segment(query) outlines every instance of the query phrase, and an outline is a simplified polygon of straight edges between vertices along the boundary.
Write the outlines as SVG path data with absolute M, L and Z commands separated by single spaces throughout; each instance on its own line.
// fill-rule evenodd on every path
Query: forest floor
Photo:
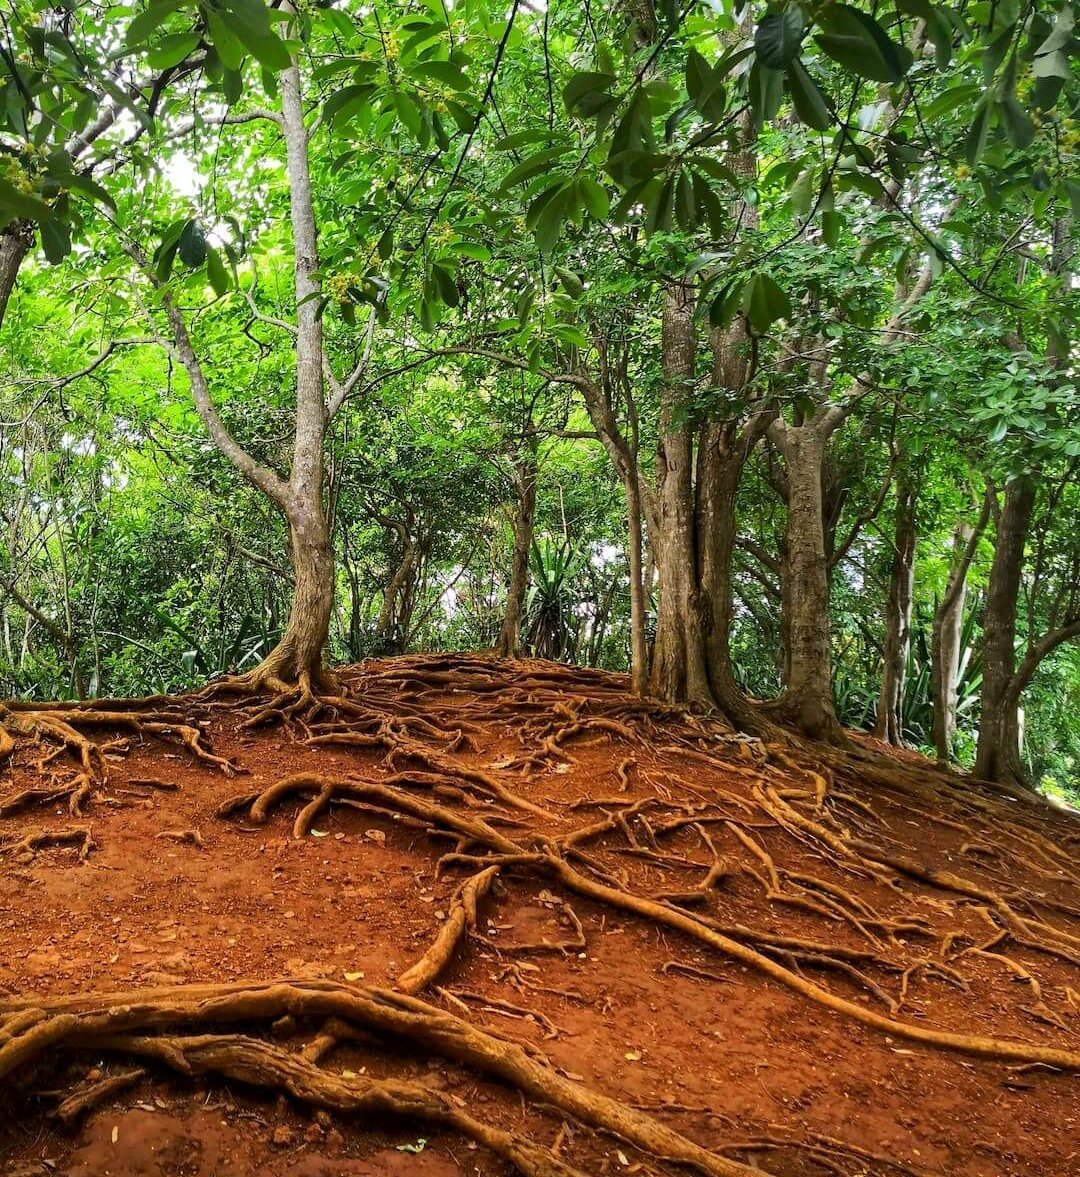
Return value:
M 165 700 L 0 715 L 10 739 L 0 769 L 0 1173 L 127 1177 L 429 1177 L 662 1173 L 983 1177 L 1063 1177 L 1080 1173 L 1080 816 L 940 773 L 861 740 L 843 754 L 736 738 L 708 720 L 631 698 L 621 677 L 541 663 L 435 656 L 376 661 L 342 672 L 351 704 L 306 717 L 260 714 L 249 699 Z M 200 759 L 176 740 L 181 710 L 224 766 Z M 75 840 L 53 844 L 26 836 L 52 832 Z

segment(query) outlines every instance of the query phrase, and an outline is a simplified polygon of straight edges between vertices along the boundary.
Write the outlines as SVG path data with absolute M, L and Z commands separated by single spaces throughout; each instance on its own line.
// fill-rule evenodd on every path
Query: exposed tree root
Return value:
M 434 981 L 448 965 L 459 944 L 475 930 L 478 914 L 478 904 L 490 889 L 498 874 L 499 866 L 491 866 L 475 874 L 459 886 L 452 899 L 447 917 L 441 926 L 434 942 L 423 957 L 398 977 L 396 987 L 406 994 L 417 994 Z
M 24 704 L 17 709 L 11 704 L 0 704 L 0 729 L 5 735 L 0 741 L 0 752 L 9 757 L 14 754 L 20 736 L 34 746 L 50 742 L 75 756 L 87 781 L 108 779 L 107 746 L 96 742 L 80 731 L 81 727 L 113 729 L 128 732 L 135 736 L 146 735 L 179 740 L 193 758 L 217 768 L 229 777 L 235 774 L 237 767 L 230 759 L 216 755 L 207 748 L 203 731 L 189 720 L 186 714 L 174 711 L 127 708 L 110 709 L 87 704 L 73 705 L 62 709 L 51 704 L 33 708 Z
M 47 848 L 72 846 L 77 849 L 79 862 L 84 862 L 96 845 L 89 830 L 85 828 L 70 828 L 53 831 L 41 831 L 27 834 L 20 838 L 12 837 L 0 841 L 0 854 L 11 854 L 17 861 L 28 862 L 33 860 L 39 851 Z
M 529 1177 L 577 1177 L 580 1172 L 539 1146 L 468 1116 L 452 1097 L 410 1082 L 333 1076 L 306 1059 L 260 1039 L 231 1034 L 177 1035 L 177 1028 L 273 1021 L 284 1016 L 330 1018 L 415 1044 L 516 1088 L 534 1103 L 555 1108 L 564 1116 L 622 1140 L 658 1159 L 680 1163 L 707 1177 L 747 1177 L 751 1170 L 708 1150 L 637 1109 L 569 1080 L 541 1063 L 515 1043 L 495 1037 L 457 1017 L 404 994 L 319 981 L 284 981 L 263 985 L 184 986 L 175 988 L 0 1003 L 0 1078 L 4 1078 L 46 1051 L 86 1047 L 153 1059 L 185 1074 L 217 1073 L 256 1086 L 285 1091 L 298 1100 L 344 1113 L 365 1110 L 415 1117 L 455 1129 L 502 1156 Z
M 338 780 L 309 773 L 285 779 L 263 793 L 251 808 L 252 821 L 263 821 L 271 804 L 301 788 L 322 796 L 325 791 L 378 797 L 391 806 L 430 821 L 433 828 L 450 829 L 493 852 L 488 866 L 526 867 L 553 878 L 580 896 L 639 916 L 685 934 L 724 955 L 754 969 L 816 1003 L 880 1031 L 931 1046 L 1000 1061 L 1046 1063 L 1068 1070 L 1080 1070 L 1080 1053 L 1037 1044 L 955 1033 L 900 1021 L 875 1012 L 827 990 L 745 942 L 717 930 L 706 921 L 675 906 L 634 894 L 629 890 L 587 877 L 541 843 L 537 849 L 515 843 L 477 818 L 465 817 L 438 804 L 421 801 L 395 788 L 352 780 Z M 443 864 L 458 860 L 452 855 L 443 858 Z
M 145 1075 L 143 1068 L 135 1068 L 88 1082 L 65 1098 L 56 1109 L 55 1115 L 63 1124 L 70 1125 L 84 1115 L 105 1103 L 118 1093 L 131 1087 Z
M 73 780 L 61 785 L 28 788 L 0 801 L 0 817 L 6 817 L 28 807 L 52 805 L 60 801 L 66 801 L 69 814 L 74 817 L 83 817 L 91 796 L 91 781 L 84 773 L 79 773 Z
M 681 1163 L 708 1177 L 745 1177 L 755 1170 L 695 1144 L 633 1108 L 560 1077 L 533 1044 L 483 1032 L 468 1021 L 468 1007 L 538 1022 L 547 1038 L 559 1033 L 551 1018 L 490 994 L 438 986 L 457 957 L 482 942 L 485 960 L 502 955 L 496 979 L 581 1002 L 583 995 L 535 984 L 539 966 L 507 956 L 534 951 L 578 952 L 586 946 L 586 926 L 566 900 L 573 897 L 589 930 L 616 914 L 686 938 L 720 957 L 714 971 L 671 960 L 662 968 L 713 983 L 726 981 L 724 961 L 735 962 L 833 1013 L 896 1039 L 989 1060 L 1062 1071 L 1080 1071 L 1080 1052 L 1055 1045 L 955 1032 L 928 1024 L 935 983 L 967 995 L 969 977 L 999 986 L 1005 968 L 1021 994 L 1009 1009 L 1034 1019 L 1047 1037 L 1071 1033 L 1080 998 L 1074 987 L 1044 984 L 1008 951 L 1023 948 L 1080 966 L 1080 936 L 1059 925 L 1080 917 L 1067 889 L 1078 880 L 1063 819 L 1010 795 L 1007 814 L 995 789 L 872 759 L 855 742 L 838 749 L 734 736 L 705 715 L 629 697 L 619 676 L 558 668 L 546 663 L 416 657 L 378 665 L 360 678 L 290 684 L 263 675 L 221 680 L 191 704 L 247 694 L 246 727 L 277 721 L 300 728 L 308 746 L 369 749 L 385 760 L 367 777 L 302 772 L 225 801 L 217 814 L 264 826 L 277 807 L 291 806 L 293 837 L 304 839 L 331 809 L 359 809 L 451 843 L 435 869 L 467 868 L 425 953 L 397 978 L 396 992 L 305 981 L 243 986 L 205 986 L 32 1002 L 0 1002 L 0 1077 L 46 1051 L 91 1048 L 160 1063 L 186 1074 L 218 1074 L 335 1111 L 398 1114 L 453 1129 L 536 1177 L 582 1177 L 559 1152 L 577 1123 L 613 1135 L 654 1159 Z M 16 755 L 23 739 L 79 760 L 77 778 L 16 793 L 0 803 L 0 816 L 64 802 L 77 817 L 105 772 L 106 750 L 80 732 L 92 728 L 179 738 L 194 756 L 228 772 L 234 766 L 201 746 L 201 727 L 180 717 L 167 700 L 0 709 L 0 758 Z M 535 1108 L 559 1113 L 559 1148 L 547 1149 L 469 1112 L 459 1098 L 397 1079 L 343 1078 L 318 1065 L 341 1042 L 372 1048 L 386 1034 L 515 1087 Z M 484 898 L 521 878 L 546 881 L 539 901 L 560 912 L 573 935 L 510 945 L 475 935 Z M 597 781 L 597 793 L 553 811 L 525 793 L 574 763 L 574 752 L 599 739 L 616 745 L 617 777 Z M 752 1154 L 792 1148 L 837 1173 L 854 1159 L 912 1174 L 902 1162 L 826 1137 L 771 1128 L 722 1150 Z M 877 812 L 886 805 L 932 823 L 956 870 L 915 860 Z M 495 721 L 522 742 L 492 767 L 456 756 Z M 84 859 L 93 844 L 86 829 L 9 839 L 0 850 L 26 857 L 49 845 L 75 845 Z M 259 1037 L 203 1030 L 270 1025 L 276 1039 L 315 1032 L 297 1051 Z M 784 934 L 791 908 L 828 928 L 820 937 Z M 1045 885 L 1021 895 L 1007 881 L 1010 863 Z M 693 764 L 693 782 L 661 779 L 675 756 Z M 427 988 L 440 995 L 462 1018 L 414 999 Z M 732 912 L 749 901 L 767 927 L 749 927 Z M 178 829 L 158 835 L 201 845 L 198 831 Z M 593 809 L 584 825 L 566 828 L 576 809 Z M 658 749 L 670 755 L 658 768 L 650 758 Z

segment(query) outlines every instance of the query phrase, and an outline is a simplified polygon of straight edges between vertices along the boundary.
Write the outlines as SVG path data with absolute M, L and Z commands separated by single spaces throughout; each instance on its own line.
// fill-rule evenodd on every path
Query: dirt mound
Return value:
M 0 1155 L 8 1173 L 147 1175 L 386 1175 L 660 1173 L 989 1177 L 1080 1173 L 1077 1100 L 1080 1065 L 1080 823 L 1035 799 L 1001 792 L 856 743 L 841 752 L 747 740 L 698 715 L 630 697 L 622 677 L 540 663 L 421 657 L 372 662 L 343 674 L 344 695 L 304 710 L 208 698 L 100 701 L 91 705 L 12 706 L 0 716 L 0 987 Z

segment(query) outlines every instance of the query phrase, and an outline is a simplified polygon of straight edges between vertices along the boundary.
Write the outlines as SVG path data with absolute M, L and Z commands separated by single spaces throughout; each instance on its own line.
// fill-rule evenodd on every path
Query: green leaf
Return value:
M 610 209 L 610 199 L 606 190 L 592 177 L 581 176 L 577 183 L 583 205 L 594 219 L 601 221 L 607 219 Z
M 205 263 L 207 256 L 207 244 L 205 234 L 197 220 L 191 219 L 185 224 L 178 241 L 178 252 L 181 259 L 185 264 L 193 268 L 198 268 Z
M 0 215 L 9 214 L 13 217 L 25 218 L 37 221 L 43 220 L 51 215 L 49 207 L 37 196 L 30 193 L 25 193 L 13 186 L 9 181 L 0 179 Z
M 229 272 L 216 249 L 208 246 L 207 253 L 207 276 L 211 286 L 217 296 L 222 296 L 230 289 L 231 283 Z
M 243 76 L 240 70 L 226 68 L 223 72 L 222 81 L 222 92 L 228 106 L 233 106 L 239 99 L 242 93 L 243 85 Z
M 584 285 L 580 277 L 576 274 L 568 270 L 556 266 L 554 271 L 556 276 L 568 294 L 575 298 L 579 297 L 584 291 Z
M 787 295 L 767 273 L 758 273 L 751 279 L 747 301 L 747 314 L 752 326 L 760 334 L 765 333 L 772 324 L 780 319 L 791 318 L 791 305 Z
M 539 142 L 548 142 L 552 140 L 553 136 L 552 132 L 546 128 L 540 129 L 529 129 L 513 133 L 498 140 L 494 145 L 495 149 L 501 151 L 514 151 L 524 146 Z
M 758 59 L 763 66 L 773 69 L 783 70 L 798 56 L 805 19 L 799 4 L 791 3 L 781 11 L 769 13 L 760 22 L 755 33 L 754 43 Z
M 834 209 L 824 211 L 821 215 L 821 222 L 822 236 L 825 243 L 831 247 L 836 245 L 839 237 L 843 222 L 841 215 Z
M 715 328 L 725 328 L 730 325 L 741 306 L 746 280 L 741 278 L 736 278 L 727 283 L 712 301 L 709 310 L 710 325 Z
M 208 29 L 215 48 L 225 69 L 240 70 L 245 58 L 245 49 L 242 42 L 214 9 L 206 9 L 205 13 Z
M 552 328 L 552 332 L 562 343 L 583 349 L 587 349 L 590 345 L 589 340 L 581 330 L 575 326 L 564 324 L 557 324 Z
M 446 61 L 431 61 L 416 65 L 409 71 L 412 75 L 428 78 L 460 91 L 467 91 L 470 87 L 471 83 L 456 64 Z
M 951 87 L 924 106 L 922 112 L 925 120 L 934 120 L 959 108 L 978 98 L 983 92 L 983 88 L 972 84 L 962 84 Z
M 1070 5 L 1066 5 L 1058 13 L 1050 33 L 1036 50 L 1036 58 L 1069 49 L 1072 44 L 1075 18 Z
M 819 24 L 823 32 L 814 38 L 822 50 L 849 71 L 861 76 L 888 83 L 894 83 L 901 80 L 912 62 L 910 52 L 892 41 L 873 17 L 847 4 L 830 4 L 819 14 Z
M 272 73 L 288 68 L 292 60 L 288 49 L 271 27 L 269 13 L 263 0 L 215 0 L 216 15 L 232 35 L 263 66 Z M 222 59 L 226 66 L 232 66 L 222 52 Z
M 323 120 L 329 124 L 334 123 L 339 115 L 348 107 L 354 107 L 349 111 L 350 115 L 356 114 L 356 108 L 364 104 L 374 92 L 374 88 L 367 84 L 357 84 L 343 87 L 334 92 L 327 100 L 323 107 Z
M 200 38 L 198 34 L 180 34 L 167 35 L 147 53 L 147 62 L 153 70 L 163 70 L 171 68 L 183 61 L 199 46 Z
M 1029 146 L 1035 138 L 1035 129 L 1026 113 L 1014 95 L 1008 94 L 998 103 L 998 118 L 1010 143 L 1017 148 L 1023 148 Z
M 586 71 L 577 74 L 568 81 L 563 89 L 563 99 L 568 112 L 573 113 L 586 95 L 603 92 L 617 80 L 613 74 Z
M 795 59 L 786 70 L 788 89 L 797 114 L 806 125 L 818 130 L 826 130 L 831 127 L 833 120 L 822 92 L 807 72 L 801 61 Z
M 749 98 L 756 125 L 760 126 L 774 118 L 778 112 L 783 98 L 783 72 L 766 67 L 755 60 L 749 74 Z
M 125 42 L 128 46 L 137 45 L 158 30 L 162 23 L 172 14 L 185 4 L 188 0 L 158 0 L 144 11 L 135 16 L 128 27 Z
M 1033 75 L 1038 78 L 1059 78 L 1067 81 L 1071 76 L 1069 68 L 1068 58 L 1064 52 L 1058 51 L 1052 53 L 1038 56 L 1033 61 Z
M 500 183 L 498 191 L 504 192 L 515 185 L 536 176 L 550 164 L 562 157 L 568 150 L 568 146 L 557 146 L 534 154 L 510 170 Z
M 971 126 L 965 139 L 965 157 L 972 166 L 977 162 L 985 147 L 989 131 L 991 110 L 990 103 L 984 98 L 977 107 L 973 117 Z
M 686 80 L 686 91 L 689 98 L 696 103 L 698 97 L 712 81 L 712 70 L 705 58 L 695 49 L 691 48 L 687 57 L 685 76 Z
M 799 172 L 789 190 L 789 197 L 793 211 L 800 216 L 804 216 L 809 212 L 815 193 L 814 174 L 812 169 L 806 168 Z
M 651 198 L 645 201 L 646 207 L 645 229 L 647 236 L 659 231 L 665 231 L 671 229 L 675 186 L 673 177 L 669 177 L 659 187 Z
M 1064 180 L 1064 186 L 1070 205 L 1071 213 L 1074 220 L 1080 221 L 1080 183 L 1069 180 Z
M 421 137 L 423 121 L 421 107 L 411 96 L 401 91 L 395 91 L 392 96 L 392 105 L 404 127 L 417 139 Z
M 436 265 L 431 269 L 440 298 L 447 306 L 456 307 L 460 301 L 460 296 L 454 275 L 441 265 Z
M 94 200 L 115 210 L 116 205 L 110 193 L 88 175 L 80 172 L 72 172 L 63 179 L 63 186 L 72 190 L 83 192 Z
M 571 190 L 573 186 L 563 184 L 557 188 L 552 198 L 546 202 L 535 223 L 534 233 L 538 248 L 544 256 L 550 254 L 559 240 L 563 222 L 570 213 Z
M 490 261 L 492 256 L 491 251 L 485 246 L 477 242 L 461 241 L 448 245 L 448 251 L 477 261 L 484 262 Z
M 158 281 L 163 282 L 167 281 L 171 274 L 174 260 L 177 252 L 178 242 L 174 240 L 166 244 L 164 241 L 157 255 L 155 271 Z
M 689 233 L 693 231 L 697 223 L 698 211 L 691 178 L 687 170 L 683 169 L 679 172 L 675 188 L 675 215 L 677 223 L 682 230 Z
M 46 258 L 50 264 L 55 265 L 60 263 L 71 251 L 71 244 L 69 226 L 63 221 L 55 217 L 50 217 L 41 222 L 40 227 L 41 242 Z

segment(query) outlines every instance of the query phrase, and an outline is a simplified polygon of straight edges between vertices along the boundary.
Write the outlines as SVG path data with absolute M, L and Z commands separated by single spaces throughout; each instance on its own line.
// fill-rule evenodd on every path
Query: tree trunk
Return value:
M 784 588 L 787 607 L 788 671 L 785 689 L 775 708 L 779 716 L 812 738 L 838 742 L 843 736 L 836 716 L 832 692 L 828 573 L 824 542 L 822 467 L 827 441 L 838 420 L 832 410 L 820 410 L 810 422 L 794 426 L 778 419 L 769 426 L 769 435 L 785 457 L 788 497 L 784 552 Z
M 647 692 L 649 653 L 646 626 L 651 568 L 647 575 L 643 567 L 644 542 L 643 538 L 641 494 L 636 472 L 626 472 L 624 476 L 624 487 L 628 516 L 628 549 L 630 612 L 631 689 L 635 695 L 642 696 Z
M 736 506 L 738 489 L 747 458 L 763 432 L 764 420 L 758 417 L 741 426 L 737 420 L 705 423 L 699 441 L 697 495 L 697 532 L 704 645 L 708 677 L 713 696 L 728 718 L 745 730 L 754 731 L 761 722 L 735 679 L 731 656 L 730 641 L 734 612 L 732 570 L 737 528 Z
M 957 564 L 951 571 L 945 597 L 935 613 L 932 636 L 932 677 L 933 737 L 938 760 L 945 764 L 951 759 L 956 730 L 956 714 L 963 620 L 966 597 L 967 567 Z M 953 543 L 954 553 L 961 553 L 971 541 L 973 530 L 969 524 L 961 523 L 956 530 Z
M 662 350 L 664 374 L 657 462 L 657 519 L 653 541 L 660 584 L 660 600 L 650 682 L 651 693 L 669 701 L 686 701 L 708 705 L 715 704 L 708 677 L 701 612 L 693 483 L 693 432 L 682 414 L 694 379 L 696 350 L 693 297 L 689 284 L 675 282 L 665 289 L 662 325 Z
M 893 557 L 891 565 L 887 605 L 882 677 L 874 734 L 891 744 L 899 746 L 903 741 L 903 693 L 909 647 L 914 585 L 914 565 L 916 542 L 916 490 L 910 479 L 904 478 L 898 483 Z
M 531 444 L 515 463 L 515 483 L 518 491 L 513 530 L 513 548 L 511 560 L 511 574 L 505 609 L 496 650 L 498 656 L 504 658 L 518 658 L 521 650 L 521 622 L 528 582 L 529 560 L 533 539 L 537 484 L 537 464 L 535 444 Z
M 698 440 L 697 499 L 697 541 L 705 652 L 708 676 L 714 697 L 728 716 L 740 726 L 753 730 L 756 717 L 735 680 L 730 651 L 730 637 L 734 613 L 732 567 L 737 530 L 736 499 L 746 461 L 763 434 L 771 416 L 747 407 L 749 420 L 737 416 L 703 423 Z M 712 386 L 725 391 L 729 398 L 743 398 L 752 372 L 752 342 L 745 316 L 737 315 L 729 326 L 711 332 Z M 729 155 L 733 171 L 749 187 L 755 183 L 757 170 L 756 127 L 749 112 L 744 112 L 737 121 L 739 149 Z M 753 230 L 758 227 L 758 206 L 739 200 L 730 212 L 736 229 Z M 729 48 L 733 48 L 739 34 L 748 34 L 752 16 L 744 11 Z
M 382 653 L 401 653 L 405 635 L 404 616 L 411 580 L 415 572 L 418 554 L 418 545 L 414 537 L 404 524 L 394 523 L 395 529 L 401 537 L 403 546 L 401 558 L 385 589 L 383 601 L 376 625 L 376 635 Z
M 296 354 L 296 424 L 289 482 L 276 499 L 289 524 L 291 558 L 296 580 L 287 628 L 279 644 L 253 673 L 256 680 L 274 679 L 286 683 L 329 684 L 332 680 L 323 666 L 323 652 L 328 640 L 335 593 L 334 557 L 324 501 L 324 442 L 328 418 L 324 397 L 323 344 L 317 233 L 309 166 L 308 131 L 305 123 L 300 72 L 296 56 L 280 75 L 282 128 L 285 145 L 294 259 L 294 280 L 297 309 Z
M 960 647 L 966 598 L 967 576 L 976 551 L 978 541 L 988 522 L 992 503 L 992 493 L 989 489 L 984 497 L 981 514 L 974 528 L 965 521 L 958 524 L 953 541 L 954 560 L 944 595 L 935 613 L 931 646 L 932 674 L 933 734 L 936 752 L 939 762 L 946 763 L 951 759 L 956 729 L 957 693 L 961 654 Z
M 1007 486 L 997 528 L 994 558 L 991 569 L 984 625 L 981 712 L 975 769 L 976 776 L 986 780 L 1023 782 L 1024 776 L 1020 762 L 1018 717 L 1015 696 L 1011 697 L 1010 687 L 1015 671 L 1016 612 L 1022 575 L 1024 550 L 1035 501 L 1035 484 L 1030 476 L 1014 478 Z
M 8 304 L 16 283 L 21 264 L 33 246 L 35 238 L 35 231 L 32 223 L 25 221 L 15 221 L 7 226 L 0 234 L 0 327 L 2 327 Z
M 294 576 L 294 593 L 287 626 L 279 642 L 257 669 L 258 678 L 279 689 L 309 680 L 315 686 L 325 685 L 329 680 L 323 668 L 322 657 L 329 631 L 334 602 L 334 555 L 326 521 L 319 501 L 305 509 L 288 512 L 290 557 Z

